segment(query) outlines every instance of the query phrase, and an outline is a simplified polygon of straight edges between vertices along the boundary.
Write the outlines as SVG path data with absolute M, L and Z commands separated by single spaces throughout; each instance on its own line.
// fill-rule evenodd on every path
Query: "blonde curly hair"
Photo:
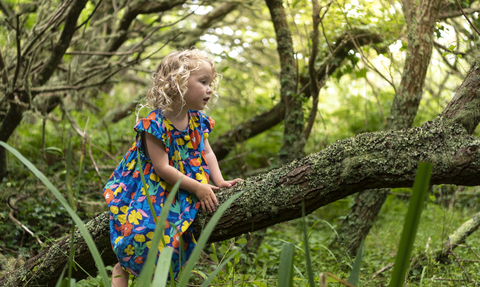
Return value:
M 188 50 L 171 52 L 162 60 L 152 77 L 153 83 L 146 96 L 146 106 L 152 109 L 158 109 L 164 112 L 172 111 L 174 105 L 180 100 L 182 106 L 185 105 L 184 96 L 188 92 L 187 83 L 191 73 L 200 69 L 203 64 L 210 64 L 213 72 L 212 79 L 212 96 L 211 101 L 213 105 L 218 98 L 217 91 L 219 74 L 215 70 L 215 62 L 207 56 L 205 52 L 197 49 L 190 49 Z

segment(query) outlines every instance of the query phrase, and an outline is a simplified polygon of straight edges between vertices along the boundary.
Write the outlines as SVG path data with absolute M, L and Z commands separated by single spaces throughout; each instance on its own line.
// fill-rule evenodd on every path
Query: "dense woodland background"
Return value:
M 98 222 L 106 208 L 102 194 L 104 183 L 134 140 L 133 127 L 138 116 L 147 115 L 147 109 L 139 110 L 155 67 L 168 52 L 195 46 L 210 52 L 221 75 L 218 104 L 205 111 L 217 121 L 210 140 L 226 178 L 242 177 L 247 180 L 234 190 L 224 190 L 219 197 L 222 201 L 237 190 L 246 190 L 229 217 L 225 215 L 211 239 L 219 250 L 242 248 L 241 256 L 218 276 L 216 284 L 241 284 L 245 286 L 274 286 L 282 242 L 292 242 L 298 247 L 295 263 L 295 285 L 306 286 L 302 231 L 298 220 L 302 199 L 308 212 L 309 240 L 316 276 L 328 272 L 345 279 L 361 241 L 366 238 L 360 281 L 361 286 L 387 286 L 408 201 L 418 161 L 433 162 L 432 182 L 413 253 L 412 267 L 407 279 L 407 286 L 473 286 L 480 281 L 480 242 L 475 231 L 479 226 L 480 158 L 477 124 L 480 120 L 479 16 L 480 8 L 478 1 L 408 0 L 399 1 L 369 0 L 211 1 L 71 0 L 20 1 L 0 0 L 0 140 L 8 143 L 35 164 L 59 189 L 66 192 L 68 145 L 72 152 L 71 185 L 77 200 L 78 213 L 86 223 L 95 217 Z M 62 207 L 32 173 L 13 156 L 0 147 L 0 277 L 0 286 L 9 278 L 17 278 L 18 285 L 44 285 L 55 280 L 64 267 L 38 263 L 60 239 L 70 231 L 72 222 Z M 207 274 L 217 263 L 209 247 L 196 271 Z M 97 244 L 109 247 L 104 233 L 95 233 Z M 105 264 L 114 264 L 114 259 L 105 251 Z M 336 280 L 328 276 L 331 286 L 341 286 Z M 94 285 L 91 277 L 78 284 Z M 208 215 L 200 214 L 198 221 L 208 220 Z M 78 271 L 77 278 L 86 278 L 85 272 Z M 238 237 L 245 232 L 248 244 Z M 29 272 L 7 273 L 18 268 Z M 86 266 L 94 276 L 95 266 Z

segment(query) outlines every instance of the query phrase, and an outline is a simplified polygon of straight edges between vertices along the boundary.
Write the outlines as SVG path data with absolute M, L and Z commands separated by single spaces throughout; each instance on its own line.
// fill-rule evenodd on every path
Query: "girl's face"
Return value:
M 191 73 L 187 83 L 188 92 L 184 96 L 184 100 L 187 108 L 193 110 L 203 110 L 210 99 L 213 91 L 210 86 L 213 80 L 213 73 L 212 68 L 210 64 L 203 61 L 199 69 Z

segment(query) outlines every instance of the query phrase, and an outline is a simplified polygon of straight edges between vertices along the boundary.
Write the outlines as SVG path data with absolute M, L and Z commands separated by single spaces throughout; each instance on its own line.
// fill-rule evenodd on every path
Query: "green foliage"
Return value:
M 101 192 L 106 180 L 134 140 L 135 108 L 119 122 L 102 121 L 108 113 L 144 94 L 149 86 L 151 73 L 164 55 L 178 47 L 173 41 L 149 60 L 123 70 L 111 83 L 78 91 L 62 92 L 61 104 L 49 114 L 42 113 L 42 98 L 48 98 L 49 93 L 38 95 L 8 142 L 42 171 L 59 190 L 63 191 L 69 174 L 81 221 L 89 220 L 84 202 L 105 203 Z M 345 32 L 360 29 L 381 35 L 383 43 L 361 47 L 362 55 L 350 46 L 347 59 L 334 58 L 331 63 L 341 65 L 326 81 L 321 91 L 319 109 L 311 135 L 305 149 L 306 154 L 318 151 L 335 141 L 361 133 L 382 130 L 384 126 L 383 116 L 388 117 L 395 91 L 373 68 L 398 85 L 407 46 L 405 21 L 398 2 L 372 1 L 348 1 L 344 3 L 332 3 L 324 17 L 317 66 L 330 54 L 330 48 Z M 219 101 L 208 113 L 217 121 L 210 139 L 212 144 L 223 134 L 251 117 L 268 111 L 279 102 L 279 62 L 275 37 L 264 1 L 244 2 L 221 21 L 205 31 L 197 47 L 210 50 L 223 77 L 220 82 Z M 293 278 L 295 286 L 306 286 L 312 272 L 317 283 L 319 272 L 330 272 L 347 279 L 354 262 L 328 247 L 345 213 L 354 201 L 352 196 L 323 207 L 303 219 L 277 225 L 269 230 L 257 253 L 253 254 L 243 249 L 244 241 L 234 239 L 214 244 L 209 256 L 201 257 L 190 281 L 200 284 L 270 286 L 277 284 L 281 249 L 287 242 L 293 244 L 297 255 L 293 260 Z M 71 222 L 66 209 L 39 182 L 37 178 L 18 160 L 8 153 L 8 176 L 0 185 L 0 228 L 2 253 L 14 261 L 21 256 L 28 260 L 44 247 L 9 218 L 9 212 L 44 242 L 53 242 L 69 232 Z M 442 185 L 431 188 L 413 249 L 413 254 L 425 254 L 427 262 L 424 268 L 412 268 L 406 280 L 409 285 L 439 286 L 432 278 L 448 278 L 461 279 L 463 273 L 476 274 L 478 267 L 474 264 L 464 264 L 465 273 L 458 264 L 441 265 L 434 262 L 432 251 L 442 245 L 448 234 L 477 211 L 480 203 L 478 191 L 472 187 L 459 192 L 456 187 Z M 462 24 L 454 27 L 440 21 L 435 31 L 434 40 L 450 48 L 448 54 L 434 53 L 427 77 L 427 84 L 414 125 L 433 119 L 442 111 L 460 82 L 462 72 L 468 70 L 469 60 L 453 55 L 452 51 L 474 49 L 474 41 L 458 41 L 452 39 L 453 31 L 464 37 Z M 397 251 L 398 221 L 406 212 L 410 189 L 393 190 L 405 196 L 390 195 L 365 244 L 365 251 L 357 279 L 362 286 L 387 284 L 391 271 L 387 271 L 371 280 L 371 275 L 392 262 Z M 237 143 L 229 156 L 220 162 L 225 178 L 246 177 L 274 168 L 283 137 L 284 126 L 280 124 L 245 142 Z M 184 19 L 195 8 L 217 8 L 217 3 L 189 3 L 166 12 L 139 15 L 131 26 L 130 37 L 119 51 L 125 51 L 139 43 L 149 27 L 162 26 L 149 41 L 145 51 L 155 51 L 168 40 L 164 35 L 174 34 L 179 30 L 186 34 L 199 24 L 203 15 L 199 11 Z M 77 31 L 69 50 L 102 51 L 116 32 L 116 25 L 127 12 L 127 8 L 114 9 L 104 2 L 109 9 Z M 294 0 L 286 4 L 287 20 L 291 28 L 299 73 L 305 75 L 311 42 L 311 2 Z M 117 62 L 126 63 L 140 54 L 101 57 L 65 55 L 48 86 L 69 84 L 85 76 L 81 71 L 89 60 L 95 59 L 95 65 L 114 66 Z M 16 60 L 16 34 L 5 22 L 0 27 L 0 46 L 9 71 Z M 21 16 L 24 27 L 23 35 L 35 35 L 32 28 L 39 29 L 38 21 L 53 13 L 63 2 L 55 0 L 46 2 L 50 6 Z M 62 24 L 44 34 L 48 52 L 63 29 Z M 98 2 L 88 1 L 78 21 L 79 25 L 88 18 Z M 6 0 L 15 13 L 22 12 L 26 4 L 36 2 Z M 77 286 L 102 286 L 101 279 L 77 282 Z M 71 122 L 87 132 L 86 148 Z M 458 249 L 459 258 L 476 259 L 469 250 Z M 472 235 L 468 241 L 476 252 L 480 245 L 479 239 Z M 34 67 L 40 67 L 48 55 L 38 53 Z M 304 111 L 307 116 L 311 110 L 312 100 L 304 98 Z M 66 158 L 70 140 L 72 156 L 71 167 L 67 169 Z M 389 49 L 393 43 L 399 44 L 398 52 Z M 373 67 L 367 67 L 360 57 L 369 60 Z M 478 28 L 480 17 L 471 18 Z M 445 85 L 441 83 L 446 75 L 450 75 Z M 95 77 L 85 83 L 95 82 L 101 77 Z M 5 115 L 3 105 L 0 110 L 0 118 Z M 340 284 L 330 278 L 329 284 Z M 119 5 L 129 1 L 113 1 Z M 458 70 L 452 73 L 449 65 Z M 373 83 L 373 87 L 367 84 L 367 79 Z M 148 113 L 144 108 L 139 115 Z M 305 259 L 310 257 L 311 267 Z M 102 26 L 96 31 L 94 25 Z M 16 204 L 10 208 L 6 203 Z
M 409 208 L 407 212 L 401 237 L 391 281 L 390 282 L 390 287 L 399 287 L 403 286 L 405 280 L 405 276 L 409 265 L 410 255 L 413 248 L 413 244 L 415 240 L 420 219 L 424 205 L 423 205 L 428 187 L 430 182 L 430 177 L 432 169 L 432 164 L 423 162 L 419 164 L 417 175 L 415 179 L 412 196 L 410 200 Z

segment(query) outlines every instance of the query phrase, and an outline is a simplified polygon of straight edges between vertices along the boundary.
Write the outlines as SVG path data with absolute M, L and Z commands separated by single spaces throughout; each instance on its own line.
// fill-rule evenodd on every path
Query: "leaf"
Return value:
M 213 280 L 219 271 L 223 269 L 227 263 L 239 253 L 237 250 L 235 253 L 230 256 L 219 265 L 209 276 L 203 283 L 201 286 L 202 287 L 208 287 L 209 285 Z
M 460 54 L 457 54 L 456 56 L 457 58 L 461 59 L 464 57 Z
M 56 198 L 62 205 L 72 218 L 76 224 L 86 243 L 92 255 L 100 274 L 104 286 L 110 286 L 110 280 L 101 257 L 97 248 L 89 232 L 86 228 L 84 223 L 72 209 L 66 200 L 62 195 L 44 175 L 28 160 L 15 149 L 4 142 L 0 140 L 0 145 L 6 149 L 19 159 L 25 166 L 31 170 L 34 174 L 53 194 Z
M 257 285 L 255 286 L 263 287 L 267 287 L 266 283 L 259 281 L 254 281 L 251 283 Z
M 349 277 L 348 282 L 349 283 L 353 285 L 357 285 L 358 283 L 360 271 L 361 264 L 364 251 L 364 240 L 362 240 L 359 248 L 357 252 L 353 266 Z
M 359 78 L 366 78 L 366 74 L 367 72 L 366 68 L 363 68 L 358 71 L 356 71 L 354 72 L 356 77 Z
M 44 152 L 54 155 L 63 157 L 64 155 L 62 149 L 61 149 L 57 147 L 51 146 L 53 147 L 48 147 L 44 149 Z
M 213 253 L 209 255 L 212 260 L 213 260 L 217 265 L 219 261 L 218 260 L 218 256 L 217 258 L 216 254 L 213 254 Z
M 203 231 L 191 255 L 187 264 L 183 269 L 180 276 L 177 286 L 182 287 L 186 286 L 189 279 L 194 266 L 197 262 L 199 258 L 201 253 L 207 242 L 209 237 L 213 230 L 216 224 L 220 219 L 223 214 L 233 201 L 239 197 L 243 192 L 239 192 L 231 197 L 221 205 L 215 213 L 211 218 Z
M 413 244 L 415 239 L 421 214 L 423 210 L 425 197 L 429 185 L 432 168 L 432 163 L 420 162 L 413 188 L 408 210 L 407 212 L 403 229 L 392 275 L 390 283 L 390 287 L 402 287 L 404 283 L 406 273 L 408 269 L 410 255 L 413 248 Z
M 173 248 L 171 247 L 165 247 L 162 251 L 157 262 L 157 268 L 155 272 L 154 279 L 151 285 L 152 286 L 166 286 L 167 281 L 168 277 L 168 272 L 170 268 L 167 268 L 170 266 L 173 252 Z
M 305 255 L 306 262 L 308 274 L 308 278 L 310 286 L 310 287 L 314 287 L 315 285 L 314 281 L 314 277 L 311 259 L 310 255 L 310 251 L 308 243 L 308 239 L 307 226 L 305 218 L 305 205 L 303 200 L 302 202 L 302 221 L 304 241 Z
M 245 238 L 241 238 L 237 240 L 236 243 L 239 244 L 246 244 L 247 243 L 247 239 Z
M 449 54 L 451 53 L 447 52 L 444 52 L 443 54 L 442 52 L 442 57 L 444 57 Z
M 157 258 L 158 248 L 159 243 L 163 238 L 165 223 L 171 206 L 180 185 L 181 177 L 175 185 L 166 200 L 163 207 L 159 218 L 157 222 L 153 237 L 151 243 L 151 247 L 148 253 L 146 261 L 140 274 L 138 279 L 137 286 L 141 287 L 144 286 L 150 286 L 151 282 L 151 277 L 153 273 L 155 266 L 155 262 Z M 155 273 L 160 272 L 158 276 L 162 276 L 170 270 L 170 264 L 158 266 L 160 264 L 157 264 L 157 269 Z M 162 271 L 158 271 L 158 269 L 163 269 Z
M 221 69 L 221 73 L 223 73 L 230 68 L 228 67 L 230 66 L 227 66 Z
M 291 243 L 284 243 L 282 249 L 280 257 L 280 261 L 278 273 L 278 287 L 289 287 L 293 286 L 293 267 L 294 245 Z
M 456 45 L 451 44 L 448 48 L 449 51 L 453 51 L 456 47 Z

